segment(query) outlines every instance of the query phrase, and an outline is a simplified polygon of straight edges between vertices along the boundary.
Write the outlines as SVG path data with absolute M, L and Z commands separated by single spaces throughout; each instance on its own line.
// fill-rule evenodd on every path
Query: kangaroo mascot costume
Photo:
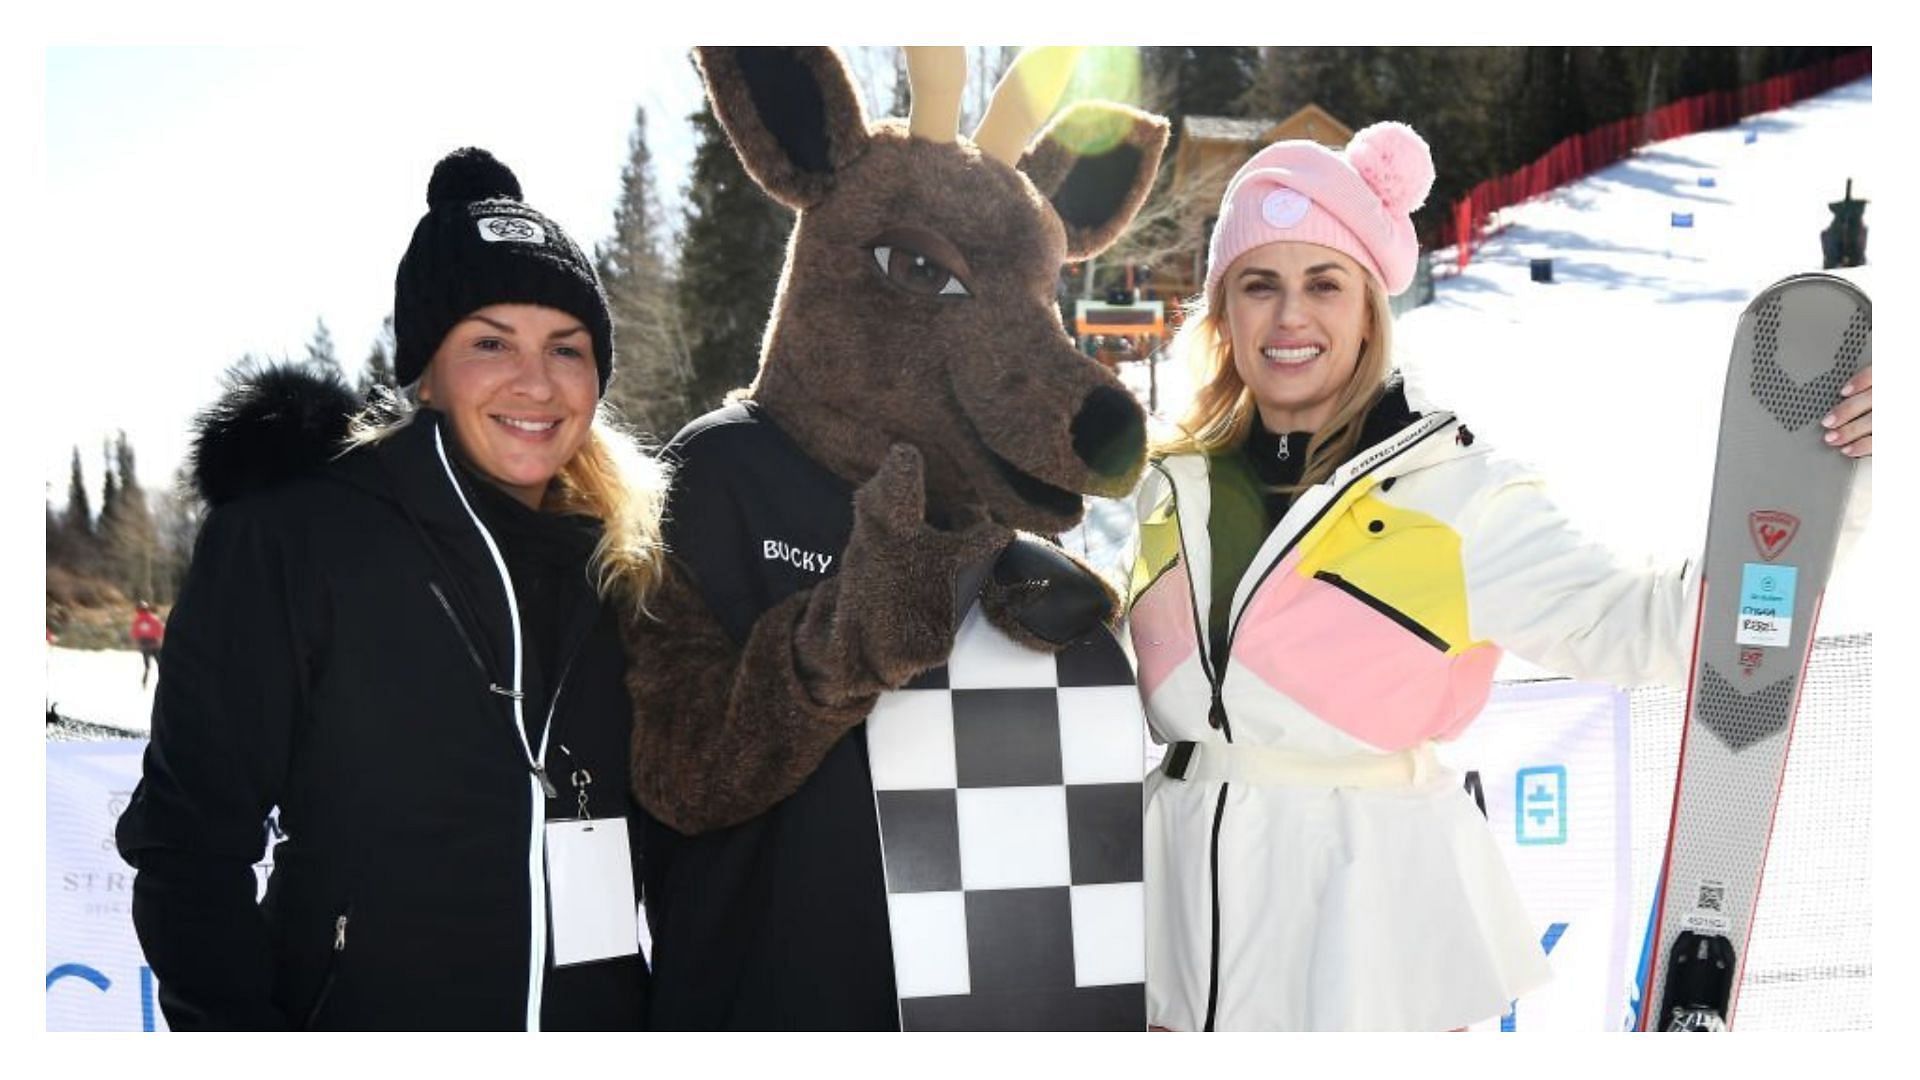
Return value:
M 1096 933 L 1138 934 L 1140 713 L 1109 632 L 1116 601 L 1100 579 L 1046 540 L 1079 523 L 1083 494 L 1126 495 L 1144 468 L 1144 413 L 1111 373 L 1080 354 L 1063 330 L 1055 292 L 1062 266 L 1108 247 L 1144 202 L 1166 141 L 1165 121 L 1119 105 L 1080 103 L 1033 137 L 1063 92 L 1077 50 L 1033 49 L 1018 60 L 971 139 L 956 131 L 965 66 L 961 48 L 909 49 L 912 118 L 868 123 L 841 60 L 827 48 L 699 48 L 695 56 L 715 112 L 756 184 L 798 213 L 754 384 L 677 434 L 665 452 L 676 468 L 665 526 L 675 570 L 647 615 L 626 628 L 636 715 L 631 779 L 646 820 L 644 889 L 655 966 L 655 1028 L 1141 1027 L 1138 948 L 1104 977 L 1092 959 Z M 1021 709 L 1066 694 L 1082 668 L 1113 669 L 1101 688 L 1134 753 L 1113 777 L 1020 733 Z M 989 866 L 1009 828 L 1058 844 L 1059 872 Z M 1060 978 L 1073 990 L 1049 1006 L 1030 987 Z M 1043 820 L 1047 806 L 1073 817 L 1070 875 L 1066 823 Z M 956 648 L 990 656 L 963 671 Z M 1079 730 L 1063 703 L 1057 728 Z

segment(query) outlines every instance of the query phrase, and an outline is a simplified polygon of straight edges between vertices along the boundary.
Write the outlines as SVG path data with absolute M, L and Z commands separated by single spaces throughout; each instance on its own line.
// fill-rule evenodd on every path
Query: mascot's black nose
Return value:
M 1137 402 L 1125 392 L 1109 387 L 1099 387 L 1088 395 L 1070 427 L 1076 455 L 1099 475 L 1107 477 L 1123 476 L 1138 468 L 1145 451 L 1145 427 L 1144 414 Z

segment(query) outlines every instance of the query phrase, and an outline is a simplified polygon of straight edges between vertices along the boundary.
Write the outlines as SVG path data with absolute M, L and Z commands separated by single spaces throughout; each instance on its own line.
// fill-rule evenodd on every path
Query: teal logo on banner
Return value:
M 1567 840 L 1567 772 L 1563 765 L 1522 768 L 1516 775 L 1516 843 L 1523 845 L 1547 845 L 1564 844 Z

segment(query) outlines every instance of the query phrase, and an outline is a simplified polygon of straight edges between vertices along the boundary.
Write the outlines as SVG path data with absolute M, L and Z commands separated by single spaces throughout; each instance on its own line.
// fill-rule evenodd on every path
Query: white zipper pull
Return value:
M 1290 459 L 1290 453 L 1289 440 L 1286 434 L 1280 435 L 1276 456 L 1278 461 L 1285 462 Z
M 345 913 L 336 917 L 333 948 L 336 953 L 344 950 L 346 942 L 346 933 L 348 922 L 348 917 Z
M 546 798 L 553 799 L 558 797 L 558 790 L 547 775 L 543 765 L 536 764 L 532 766 L 532 771 L 541 786 Z

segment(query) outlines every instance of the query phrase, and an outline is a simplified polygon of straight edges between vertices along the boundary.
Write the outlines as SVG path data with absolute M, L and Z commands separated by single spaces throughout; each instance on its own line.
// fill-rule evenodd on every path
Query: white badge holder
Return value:
M 633 878 L 628 827 L 624 817 L 593 819 L 587 813 L 587 786 L 593 781 L 588 770 L 575 770 L 572 779 L 579 798 L 579 819 L 545 823 L 547 872 L 554 964 L 558 967 L 636 955 L 639 951 L 638 907 Z

